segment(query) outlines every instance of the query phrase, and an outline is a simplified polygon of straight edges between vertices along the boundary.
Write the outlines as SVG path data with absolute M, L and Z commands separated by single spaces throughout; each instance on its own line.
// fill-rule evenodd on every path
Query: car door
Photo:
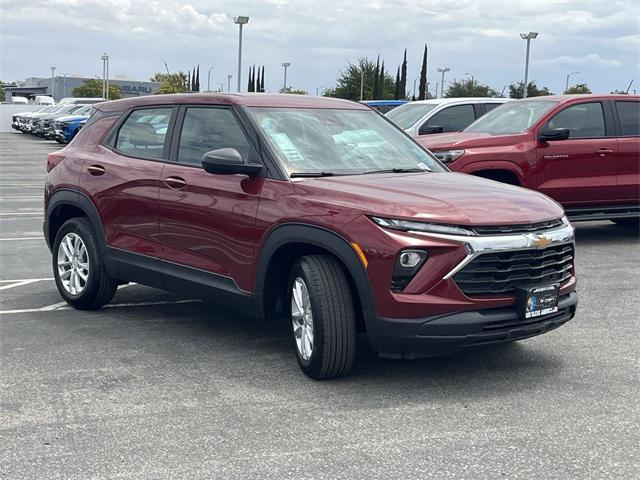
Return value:
M 443 109 L 434 114 L 420 127 L 420 131 L 424 132 L 439 133 L 455 132 L 462 130 L 475 121 L 476 115 L 474 105 L 470 103 L 450 106 Z
M 559 141 L 537 142 L 536 152 L 539 180 L 537 189 L 553 198 L 565 206 L 600 205 L 616 202 L 619 198 L 617 187 L 618 158 L 617 154 L 618 146 L 611 123 L 605 120 L 606 111 L 602 101 L 587 101 L 569 105 L 555 114 L 540 130 L 553 129 L 569 129 L 570 135 L 568 139 Z
M 168 163 L 162 172 L 160 194 L 160 226 L 164 279 L 168 287 L 179 291 L 184 284 L 181 279 L 187 277 L 199 281 L 247 291 L 252 290 L 253 260 L 255 241 L 255 219 L 264 178 L 239 175 L 223 175 L 207 173 L 202 166 L 202 157 L 206 152 L 222 148 L 235 148 L 246 162 L 260 162 L 255 152 L 232 110 L 224 106 L 182 106 L 179 114 L 171 149 L 172 163 Z
M 123 251 L 157 258 L 160 254 L 159 235 L 159 216 L 158 199 L 161 173 L 164 165 L 164 160 L 168 154 L 167 129 L 174 112 L 173 106 L 133 109 L 100 147 L 85 160 L 79 184 L 86 187 L 96 206 L 104 228 L 107 245 Z M 151 117 L 162 117 L 163 124 L 150 124 L 147 120 Z
M 638 202 L 640 194 L 640 102 L 636 100 L 617 100 L 613 102 L 618 120 L 619 129 L 618 136 L 618 149 L 619 167 L 617 179 L 619 196 L 621 200 L 625 202 Z

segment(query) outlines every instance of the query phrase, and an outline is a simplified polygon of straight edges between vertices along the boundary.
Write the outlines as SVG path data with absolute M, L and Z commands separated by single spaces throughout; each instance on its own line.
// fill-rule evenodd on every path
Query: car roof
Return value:
M 361 103 L 371 106 L 375 106 L 396 105 L 400 105 L 404 104 L 408 102 L 408 100 L 403 100 L 400 99 L 396 100 L 369 100 L 361 101 Z
M 622 100 L 626 99 L 639 100 L 640 96 L 623 94 L 570 94 L 568 95 L 555 95 L 531 97 L 524 99 L 528 101 L 533 100 L 548 100 L 563 103 L 585 99 L 601 100 L 608 99 L 617 99 Z
M 448 98 L 443 98 L 423 100 L 417 100 L 410 103 L 413 104 L 431 104 L 435 105 L 456 103 L 463 102 L 487 103 L 506 102 L 514 99 L 509 98 L 496 97 L 452 97 Z
M 249 93 L 194 93 L 192 94 L 177 94 L 153 95 L 129 98 L 96 104 L 95 108 L 102 111 L 122 111 L 137 107 L 165 105 L 198 104 L 234 105 L 248 107 L 275 107 L 306 108 L 346 109 L 369 110 L 368 106 L 347 100 L 327 97 L 320 97 L 305 95 L 285 94 Z

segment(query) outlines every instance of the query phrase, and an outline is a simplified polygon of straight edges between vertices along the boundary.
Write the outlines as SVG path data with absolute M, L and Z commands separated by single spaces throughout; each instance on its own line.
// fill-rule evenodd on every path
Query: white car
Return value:
M 487 112 L 498 106 L 511 100 L 507 98 L 473 97 L 454 98 L 434 99 L 410 102 L 397 107 L 385 114 L 387 118 L 414 137 L 431 134 L 461 131 Z

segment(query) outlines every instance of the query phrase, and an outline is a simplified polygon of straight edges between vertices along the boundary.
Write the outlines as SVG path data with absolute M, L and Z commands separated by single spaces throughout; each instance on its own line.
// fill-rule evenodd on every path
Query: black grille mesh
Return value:
M 525 250 L 482 254 L 476 258 L 454 275 L 454 280 L 466 296 L 482 296 L 514 293 L 515 287 L 529 288 L 535 286 L 557 283 L 561 284 L 572 276 L 574 249 L 572 244 L 563 244 L 540 249 L 529 249 Z

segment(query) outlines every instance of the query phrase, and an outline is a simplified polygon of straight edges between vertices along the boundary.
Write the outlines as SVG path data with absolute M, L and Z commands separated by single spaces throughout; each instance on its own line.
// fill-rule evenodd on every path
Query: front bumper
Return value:
M 368 325 L 368 334 L 371 345 L 382 357 L 393 358 L 417 358 L 447 354 L 477 346 L 509 342 L 543 334 L 560 326 L 573 318 L 577 309 L 578 297 L 576 292 L 572 292 L 559 298 L 557 313 L 541 318 L 521 320 L 515 307 L 507 307 L 460 312 L 430 317 L 405 319 L 378 317 L 373 325 Z

